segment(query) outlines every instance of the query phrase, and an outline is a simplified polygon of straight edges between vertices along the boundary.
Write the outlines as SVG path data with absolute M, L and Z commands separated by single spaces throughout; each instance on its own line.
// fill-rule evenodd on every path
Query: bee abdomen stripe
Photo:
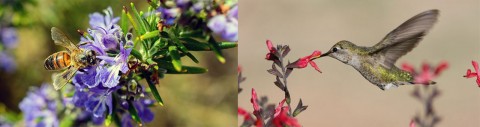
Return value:
M 65 62 L 67 65 L 68 66 L 72 65 L 71 64 L 71 58 L 70 54 L 65 53 Z
M 51 70 L 55 69 L 54 68 L 53 65 L 52 61 L 53 63 L 53 55 L 50 55 L 45 61 L 44 65 L 46 69 Z
M 58 57 L 57 59 L 58 53 L 54 53 L 56 54 L 53 54 L 53 58 L 54 56 L 53 60 L 53 64 L 55 69 L 59 68 L 58 63 Z
M 56 62 L 58 67 L 61 68 L 65 67 L 64 64 L 65 64 L 64 61 L 64 56 L 63 58 L 64 53 L 62 52 L 58 54 L 57 54 L 56 58 Z
M 67 53 L 63 53 L 62 57 L 63 55 L 62 59 L 64 60 L 62 60 L 65 68 L 67 65 L 68 64 L 70 63 L 67 63 L 68 57 Z

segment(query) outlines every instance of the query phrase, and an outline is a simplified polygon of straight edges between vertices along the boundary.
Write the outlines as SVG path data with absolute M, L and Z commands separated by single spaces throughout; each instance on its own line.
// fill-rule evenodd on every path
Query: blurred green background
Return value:
M 274 44 L 288 44 L 292 50 L 287 58 L 291 61 L 310 54 L 315 50 L 326 52 L 337 42 L 341 40 L 348 40 L 360 46 L 371 46 L 377 43 L 389 32 L 414 15 L 430 9 L 440 9 L 439 20 L 414 50 L 399 59 L 395 65 L 399 66 L 404 62 L 408 62 L 419 68 L 424 61 L 435 65 L 446 59 L 451 66 L 436 79 L 436 86 L 442 93 L 434 102 L 434 108 L 442 120 L 437 127 L 480 127 L 480 89 L 473 79 L 466 79 L 462 77 L 468 69 L 472 69 L 471 60 L 480 61 L 480 0 L 328 0 L 242 0 L 240 8 L 240 30 L 239 61 L 239 65 L 243 67 L 243 75 L 248 79 L 240 85 L 244 90 L 239 96 L 239 106 L 253 112 L 250 89 L 255 88 L 259 97 L 265 95 L 269 97 L 269 103 L 278 104 L 284 97 L 283 92 L 272 83 L 276 78 L 265 71 L 271 67 L 271 62 L 264 60 L 267 50 L 265 39 L 271 39 Z M 422 104 L 411 96 L 414 86 L 403 86 L 396 89 L 382 91 L 362 77 L 355 69 L 332 58 L 323 58 L 315 60 L 323 73 L 319 73 L 310 67 L 300 70 L 293 71 L 288 80 L 292 104 L 297 104 L 299 98 L 303 99 L 303 104 L 310 106 L 297 117 L 301 125 L 308 127 L 406 127 L 414 116 L 424 110 Z
M 79 42 L 80 36 L 76 31 L 79 29 L 86 30 L 89 26 L 89 19 L 88 14 L 95 12 L 99 12 L 103 14 L 103 10 L 110 6 L 112 7 L 115 16 L 119 16 L 122 6 L 129 5 L 130 1 L 136 4 L 138 10 L 146 10 L 147 4 L 146 0 L 138 1 L 126 0 L 100 0 L 71 0 L 67 1 L 61 0 L 40 0 L 30 4 L 25 4 L 22 12 L 14 14 L 11 18 L 13 25 L 17 27 L 19 42 L 17 49 L 14 52 L 15 59 L 17 64 L 17 70 L 12 73 L 0 72 L 0 102 L 4 104 L 9 111 L 19 112 L 18 104 L 25 95 L 30 86 L 38 86 L 43 82 L 51 82 L 51 74 L 54 72 L 46 71 L 43 66 L 44 59 L 49 55 L 57 51 L 64 50 L 62 46 L 56 46 L 51 39 L 50 34 L 51 27 L 57 27 L 63 31 L 75 42 Z M 184 59 L 184 64 L 209 68 L 209 72 L 197 75 L 166 75 L 165 78 L 160 80 L 159 91 L 165 103 L 165 107 L 151 107 L 155 113 L 155 120 L 146 126 L 192 126 L 196 127 L 205 126 L 236 126 L 237 106 L 236 70 L 237 62 L 237 48 L 223 50 L 227 62 L 223 65 L 215 58 L 213 52 L 197 52 L 193 54 L 198 57 L 201 64 L 197 65 L 188 59 Z M 17 9 L 21 6 L 11 6 L 8 8 Z

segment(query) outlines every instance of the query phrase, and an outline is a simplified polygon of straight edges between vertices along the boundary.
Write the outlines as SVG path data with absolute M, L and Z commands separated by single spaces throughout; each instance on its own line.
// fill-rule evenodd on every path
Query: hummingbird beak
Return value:
M 326 53 L 319 56 L 317 56 L 311 59 L 312 60 L 314 60 L 321 57 L 327 56 L 332 52 L 329 51 L 327 52 Z
M 321 55 L 319 56 L 321 57 L 328 56 L 331 52 L 329 51 L 325 53 Z

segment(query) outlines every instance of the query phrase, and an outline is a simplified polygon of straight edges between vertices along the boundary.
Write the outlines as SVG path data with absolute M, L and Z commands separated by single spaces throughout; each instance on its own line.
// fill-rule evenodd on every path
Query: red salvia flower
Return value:
M 478 86 L 480 87 L 480 76 L 478 63 L 476 61 L 472 61 L 472 64 L 474 68 L 475 72 L 472 72 L 470 68 L 469 70 L 468 68 L 467 73 L 468 74 L 464 75 L 464 77 L 469 78 L 471 78 L 476 77 L 477 79 L 476 81 Z
M 288 116 L 287 112 L 288 112 L 289 109 L 288 106 L 286 106 L 282 108 L 279 113 L 278 116 L 274 117 L 273 121 L 272 121 L 275 126 L 278 127 L 282 127 L 286 126 L 293 127 L 301 127 L 296 118 Z M 275 114 L 277 114 L 276 112 Z
M 408 72 L 412 74 L 416 74 L 416 73 L 413 66 L 407 63 L 403 63 L 402 66 L 402 68 L 403 70 Z
M 255 89 L 252 88 L 252 94 L 251 103 L 253 104 L 254 110 L 253 114 L 255 115 L 257 119 L 256 118 L 255 125 L 258 127 L 262 127 L 263 123 L 262 118 L 260 113 L 261 113 L 260 109 L 260 105 L 258 103 L 258 99 L 257 94 L 255 90 Z
M 432 80 L 437 77 L 442 72 L 447 68 L 448 68 L 448 63 L 446 62 L 441 62 L 434 70 L 429 64 L 425 63 L 422 65 L 422 69 L 420 72 L 416 71 L 415 70 L 411 64 L 405 63 L 402 65 L 402 69 L 410 73 L 411 73 L 414 78 L 414 83 L 418 84 L 422 84 L 426 85 L 435 83 Z
M 277 117 L 280 113 L 284 104 L 286 100 L 287 99 L 283 99 L 279 104 L 275 110 L 274 117 Z
M 409 127 L 416 127 L 415 121 L 413 120 L 412 119 L 409 125 Z
M 254 108 L 254 112 L 259 112 L 260 111 L 260 107 L 258 103 L 258 100 L 257 95 L 255 89 L 252 88 L 252 94 L 251 103 L 252 103 Z
M 238 115 L 240 115 L 244 117 L 244 121 L 247 121 L 251 119 L 250 113 L 249 113 L 244 109 L 242 108 L 238 108 Z
M 274 60 L 278 59 L 275 55 L 275 54 L 277 51 L 270 40 L 267 40 L 266 42 L 268 50 L 269 50 L 269 53 L 266 54 L 266 58 L 264 59 L 269 60 Z
M 287 66 L 289 68 L 303 68 L 307 67 L 308 63 L 309 64 L 316 70 L 321 73 L 321 71 L 313 60 L 320 57 L 321 53 L 322 52 L 317 50 L 315 51 L 311 54 L 311 55 L 303 57 L 292 63 Z

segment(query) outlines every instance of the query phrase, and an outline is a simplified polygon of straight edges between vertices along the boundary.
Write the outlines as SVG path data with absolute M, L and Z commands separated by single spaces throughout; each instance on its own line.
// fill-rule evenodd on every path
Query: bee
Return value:
M 86 50 L 80 49 L 77 45 L 73 44 L 71 40 L 61 31 L 58 28 L 52 27 L 51 32 L 54 43 L 61 46 L 65 47 L 66 51 L 57 52 L 47 57 L 44 62 L 44 66 L 46 70 L 64 70 L 62 73 L 54 74 L 53 82 L 54 90 L 58 90 L 65 86 L 72 78 L 78 70 L 86 67 L 91 66 L 96 64 L 96 55 L 95 51 L 90 50 Z

